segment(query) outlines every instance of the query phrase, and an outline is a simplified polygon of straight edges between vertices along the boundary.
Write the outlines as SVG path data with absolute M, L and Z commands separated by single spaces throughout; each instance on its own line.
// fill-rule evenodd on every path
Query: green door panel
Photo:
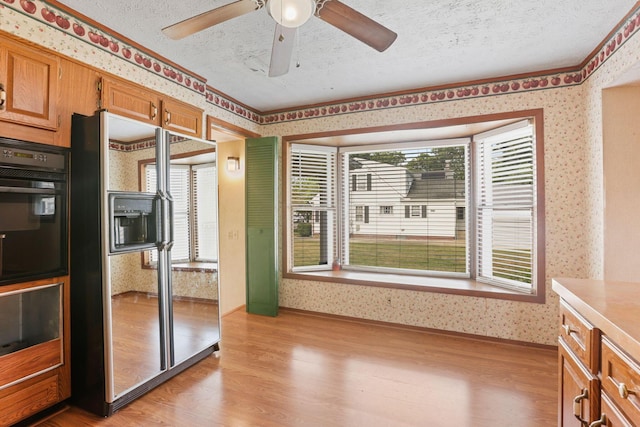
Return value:
M 246 199 L 247 237 L 246 248 L 247 292 L 246 309 L 248 313 L 276 316 L 278 312 L 277 228 L 277 137 L 272 137 L 246 139 Z

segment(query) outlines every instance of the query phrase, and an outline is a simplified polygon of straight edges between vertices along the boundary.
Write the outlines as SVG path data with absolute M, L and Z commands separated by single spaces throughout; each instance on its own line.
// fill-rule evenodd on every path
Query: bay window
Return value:
M 387 282 L 391 276 L 401 284 L 404 278 L 413 277 L 411 283 L 428 286 L 431 278 L 472 280 L 517 293 L 536 294 L 538 193 L 535 131 L 532 120 L 523 120 L 494 130 L 462 138 L 368 145 L 339 146 L 317 145 L 295 141 L 288 146 L 287 183 L 287 257 L 286 272 L 301 275 L 329 271 L 333 262 L 338 261 L 345 272 L 356 278 L 360 272 L 370 279 L 376 274 L 383 274 Z

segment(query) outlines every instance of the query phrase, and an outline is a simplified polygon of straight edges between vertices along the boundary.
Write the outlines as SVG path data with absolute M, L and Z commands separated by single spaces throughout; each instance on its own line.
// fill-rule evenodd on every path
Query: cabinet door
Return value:
M 577 359 L 572 353 L 562 338 L 559 341 L 559 380 L 560 384 L 559 391 L 559 426 L 563 427 L 574 426 L 582 427 L 586 423 L 587 425 L 599 417 L 599 380 L 588 371 Z
M 199 138 L 202 136 L 202 124 L 203 110 L 194 107 L 185 103 L 170 99 L 163 99 L 162 109 L 163 108 L 162 126 L 166 129 L 186 135 L 193 136 Z
M 73 114 L 77 113 L 89 116 L 99 109 L 99 99 L 98 84 L 99 78 L 97 72 L 89 67 L 62 58 L 61 63 L 61 69 L 60 94 L 58 98 L 58 107 L 61 118 L 61 125 L 59 130 L 56 134 L 56 145 L 70 147 L 71 141 L 71 119 Z
M 156 125 L 160 125 L 160 98 L 152 92 L 145 90 L 138 86 L 107 78 L 103 78 L 102 85 L 102 107 L 112 113 L 127 117 L 146 123 Z
M 56 107 L 56 102 L 58 90 L 59 62 L 57 57 L 49 55 L 32 48 L 26 47 L 0 40 L 0 82 L 2 98 L 0 109 L 0 120 L 36 127 L 55 130 L 58 126 L 58 117 Z

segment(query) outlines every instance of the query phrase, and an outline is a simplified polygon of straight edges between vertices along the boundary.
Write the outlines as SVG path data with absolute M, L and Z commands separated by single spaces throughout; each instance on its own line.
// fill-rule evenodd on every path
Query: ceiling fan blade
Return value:
M 274 35 L 269 72 L 269 77 L 276 77 L 286 74 L 289 70 L 289 68 L 293 51 L 296 32 L 296 28 L 289 28 L 276 24 L 276 29 Z
M 208 11 L 161 29 L 164 34 L 173 39 L 178 40 L 225 21 L 249 13 L 262 7 L 263 2 L 258 2 L 254 0 L 238 0 L 234 2 Z
M 338 0 L 328 0 L 321 6 L 317 12 L 317 16 L 326 22 L 347 33 L 380 52 L 385 50 L 397 39 L 397 34 L 373 20 L 369 18 Z

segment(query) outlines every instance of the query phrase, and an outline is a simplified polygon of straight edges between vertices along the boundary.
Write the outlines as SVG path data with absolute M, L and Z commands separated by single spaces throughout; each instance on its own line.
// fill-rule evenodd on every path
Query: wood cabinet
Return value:
M 559 390 L 560 402 L 559 425 L 566 426 L 581 426 L 590 421 L 596 419 L 599 413 L 599 381 L 594 375 L 587 371 L 583 364 L 578 361 L 573 353 L 568 348 L 562 339 L 559 342 L 559 375 L 560 385 Z
M 203 122 L 203 111 L 186 103 L 163 96 L 145 88 L 131 83 L 110 77 L 103 77 L 101 85 L 101 93 L 102 107 L 112 113 L 157 126 L 182 134 L 200 138 L 202 134 Z
M 60 126 L 55 135 L 54 144 L 60 146 L 67 147 L 71 147 L 71 119 L 73 114 L 77 113 L 85 115 L 93 115 L 99 108 L 99 96 L 98 87 L 99 77 L 98 72 L 91 68 L 79 63 L 65 59 L 61 59 L 61 76 L 58 100 L 58 109 L 61 117 Z
M 596 420 L 599 415 L 600 385 L 599 380 L 596 376 L 598 368 L 597 364 L 598 356 L 598 331 L 562 300 L 560 306 L 559 353 L 559 395 L 560 399 L 559 426 L 582 426 Z
M 630 357 L 625 354 L 625 352 L 614 343 L 605 337 L 602 338 L 602 383 L 603 395 L 608 397 L 611 401 L 611 408 L 618 408 L 620 412 L 627 415 L 622 420 L 632 420 L 636 423 L 640 423 L 640 365 Z M 610 419 L 614 415 L 608 415 Z
M 3 325 L 0 342 L 2 349 L 0 359 L 0 427 L 8 426 L 31 416 L 70 397 L 70 344 L 69 277 L 65 276 L 25 283 L 3 286 L 0 290 L 0 319 Z M 39 316 L 33 315 L 34 310 Z
M 559 426 L 640 426 L 640 337 L 640 302 L 637 297 L 640 293 L 640 283 L 631 283 L 570 279 L 553 279 L 553 288 L 561 297 L 560 306 L 559 351 Z
M 19 44 L 4 38 L 0 38 L 0 104 L 0 120 L 45 129 L 56 130 L 59 125 L 59 118 L 57 110 L 57 104 L 59 73 L 59 57 L 25 45 Z

